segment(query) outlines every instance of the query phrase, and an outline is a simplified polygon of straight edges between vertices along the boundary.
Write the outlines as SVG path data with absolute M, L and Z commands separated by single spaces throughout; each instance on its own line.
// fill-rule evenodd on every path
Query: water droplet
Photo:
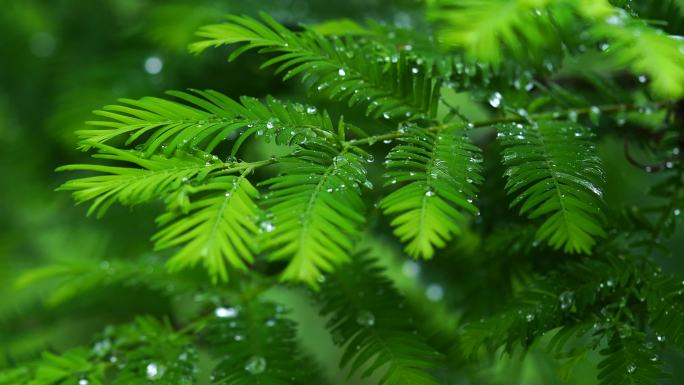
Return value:
M 656 337 L 657 341 L 662 343 L 665 342 L 666 338 L 665 336 L 661 335 L 656 335 Z
M 638 81 L 643 84 L 644 82 L 645 84 L 648 80 L 647 76 L 643 75 L 639 75 L 638 77 Z
M 275 225 L 271 222 L 266 220 L 261 222 L 260 221 L 259 227 L 261 231 L 269 233 L 273 231 L 275 229 Z
M 391 115 L 390 117 L 389 113 L 385 112 L 382 114 L 383 118 L 388 119 L 390 119 Z
M 490 97 L 489 99 L 489 103 L 492 107 L 497 108 L 499 108 L 501 104 L 503 98 L 502 94 L 498 92 L 494 92 Z
M 527 315 L 526 313 L 525 320 L 528 322 L 532 322 L 535 318 L 535 317 L 534 313 L 528 313 Z
M 315 108 L 317 107 L 309 106 L 306 111 L 307 111 L 308 114 L 312 114 L 316 113 L 317 109 Z
M 630 374 L 636 373 L 635 372 L 637 368 L 635 364 L 633 363 L 632 363 L 627 366 L 627 372 Z
M 266 128 L 269 129 L 273 129 L 274 125 L 274 123 L 273 122 L 269 120 L 266 125 Z
M 343 77 L 346 76 L 346 71 L 344 69 L 340 68 L 338 71 L 338 75 Z
M 429 300 L 433 302 L 437 302 L 443 299 L 444 295 L 444 291 L 442 286 L 440 284 L 434 283 L 429 285 L 428 285 L 426 289 L 425 294 L 428 299 Z
M 275 326 L 276 323 L 274 319 L 268 319 L 265 323 L 267 327 L 271 327 Z
M 674 209 L 674 212 L 673 212 L 675 216 L 679 216 L 681 214 L 681 210 L 678 208 Z
M 152 380 L 156 380 L 162 377 L 163 375 L 163 367 L 157 365 L 157 364 L 153 363 L 149 363 L 146 367 L 146 374 L 147 378 Z
M 254 375 L 261 374 L 265 372 L 267 368 L 267 363 L 264 357 L 255 355 L 249 358 L 245 364 L 244 369 L 248 372 Z
M 434 191 L 430 190 L 429 190 L 425 192 L 425 196 L 430 197 L 434 196 L 436 195 Z
M 83 378 L 78 381 L 78 385 L 89 385 L 89 381 L 87 379 Z
M 236 317 L 238 313 L 237 309 L 231 307 L 229 308 L 223 307 L 219 307 L 215 309 L 214 314 L 219 318 L 232 318 Z
M 574 292 L 570 291 L 566 291 L 561 294 L 560 294 L 559 298 L 560 306 L 562 310 L 566 310 L 570 308 L 572 305 L 574 301 Z
M 371 312 L 364 310 L 362 310 L 357 314 L 356 321 L 359 325 L 364 326 L 373 326 L 375 323 L 375 317 Z
M 413 74 L 417 74 L 419 72 L 418 68 L 414 67 L 413 68 L 412 66 L 411 71 Z

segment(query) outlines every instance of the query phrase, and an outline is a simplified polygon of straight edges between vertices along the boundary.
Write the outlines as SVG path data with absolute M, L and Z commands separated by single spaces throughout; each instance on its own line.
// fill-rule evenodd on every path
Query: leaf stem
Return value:
M 556 119 L 573 115 L 580 116 L 588 115 L 596 111 L 603 113 L 611 113 L 629 111 L 633 111 L 643 107 L 643 105 L 627 103 L 621 104 L 611 104 L 599 106 L 586 107 L 574 109 L 569 109 L 561 111 L 546 112 L 524 116 L 508 116 L 489 119 L 480 121 L 454 124 L 450 123 L 429 127 L 428 130 L 433 131 L 442 129 L 450 126 L 461 125 L 466 128 L 486 127 L 502 123 L 507 123 L 526 122 L 531 120 Z M 342 143 L 346 146 L 372 145 L 379 141 L 397 139 L 407 134 L 401 131 L 396 131 L 389 133 L 371 136 L 364 138 L 349 140 Z M 670 105 L 670 101 L 661 101 L 650 105 L 658 109 Z

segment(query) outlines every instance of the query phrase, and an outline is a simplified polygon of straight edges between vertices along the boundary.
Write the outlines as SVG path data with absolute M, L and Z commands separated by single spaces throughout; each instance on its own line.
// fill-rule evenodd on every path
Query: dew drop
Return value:
M 627 372 L 630 374 L 636 373 L 635 372 L 637 368 L 635 364 L 633 363 L 632 363 L 627 366 Z
M 264 357 L 255 355 L 249 358 L 245 364 L 244 369 L 248 372 L 254 375 L 261 374 L 265 372 L 267 367 L 267 363 Z
M 232 318 L 236 317 L 238 313 L 237 309 L 231 307 L 229 308 L 223 307 L 219 307 L 215 309 L 214 314 L 219 318 Z
M 678 208 L 674 209 L 674 212 L 673 212 L 675 216 L 679 216 L 681 214 L 681 210 Z
M 146 367 L 146 374 L 147 378 L 152 380 L 156 380 L 162 377 L 163 373 L 163 368 L 154 363 L 149 363 Z
M 560 294 L 559 298 L 560 306 L 562 310 L 566 310 L 570 308 L 572 305 L 574 301 L 574 292 L 570 291 L 566 291 L 561 294 Z
M 262 221 L 261 223 L 260 221 L 259 227 L 261 231 L 268 233 L 272 232 L 275 228 L 275 227 L 272 222 L 268 221 Z
M 356 321 L 359 325 L 364 326 L 373 326 L 375 323 L 375 317 L 371 312 L 364 310 L 362 310 L 357 314 Z
M 306 111 L 308 114 L 312 114 L 316 113 L 317 109 L 315 108 L 317 107 L 309 106 Z
M 89 381 L 87 379 L 83 378 L 78 381 L 78 385 L 89 385 Z
M 338 75 L 343 77 L 346 76 L 346 71 L 344 69 L 340 68 L 338 71 Z
M 489 101 L 489 103 L 492 107 L 497 108 L 499 108 L 501 104 L 503 97 L 500 92 L 495 92 L 490 96 Z
M 425 192 L 425 196 L 430 197 L 431 197 L 435 196 L 435 192 L 431 190 L 429 190 Z
M 532 313 L 528 313 L 527 315 L 526 313 L 525 319 L 527 322 L 531 322 L 535 319 L 535 315 Z

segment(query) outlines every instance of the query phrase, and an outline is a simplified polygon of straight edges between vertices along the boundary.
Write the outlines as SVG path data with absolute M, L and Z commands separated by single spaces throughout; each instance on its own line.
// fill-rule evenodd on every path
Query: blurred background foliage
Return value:
M 143 208 L 131 215 L 130 211 L 116 206 L 104 219 L 84 218 L 85 207 L 74 207 L 69 194 L 53 192 L 67 177 L 54 172 L 56 166 L 85 160 L 86 155 L 75 150 L 75 131 L 92 118 L 91 111 L 122 97 L 158 96 L 169 89 L 214 88 L 232 97 L 273 95 L 282 99 L 301 100 L 341 113 L 313 95 L 306 95 L 297 81 L 283 82 L 258 66 L 262 61 L 253 53 L 227 64 L 225 49 L 194 57 L 186 51 L 198 26 L 221 21 L 225 13 L 255 15 L 262 10 L 288 26 L 344 18 L 360 21 L 371 19 L 404 27 L 421 28 L 424 19 L 421 1 L 413 0 L 258 0 L 187 0 L 183 1 L 123 0 L 3 0 L 0 15 L 0 287 L 0 370 L 32 360 L 44 349 L 59 351 L 89 342 L 105 325 L 129 321 L 137 314 L 171 315 L 173 320 L 182 320 L 185 305 L 165 294 L 175 288 L 150 289 L 140 285 L 123 284 L 114 279 L 107 285 L 94 284 L 88 293 L 70 292 L 67 284 L 58 290 L 51 280 L 17 279 L 31 269 L 64 260 L 87 260 L 107 270 L 109 259 L 142 258 L 151 248 L 149 241 L 156 211 Z M 484 240 L 475 233 L 467 234 L 437 259 L 427 262 L 407 261 L 389 235 L 368 243 L 381 255 L 390 275 L 425 319 L 424 329 L 433 335 L 433 344 L 440 346 L 442 334 L 454 334 L 462 318 L 477 318 L 500 305 L 513 294 L 502 288 L 516 286 L 511 277 L 524 281 L 535 263 L 535 253 L 525 253 L 525 259 L 494 249 L 487 256 L 473 253 Z M 539 350 L 532 349 L 525 357 L 497 358 L 477 365 L 465 362 L 454 352 L 453 373 L 443 373 L 444 384 L 592 384 L 596 382 L 595 355 L 559 363 Z M 333 383 L 373 383 L 345 377 L 336 365 L 339 356 L 310 303 L 300 292 L 280 290 L 271 295 L 290 305 L 295 319 L 301 324 L 300 341 L 323 364 Z M 613 207 L 647 199 L 646 191 L 659 176 L 638 171 L 625 163 L 621 141 L 606 138 L 601 146 L 608 177 L 607 194 Z M 463 111 L 473 116 L 486 113 L 471 106 L 469 95 L 453 95 L 454 102 L 465 106 Z M 660 263 L 674 273 L 684 273 L 682 260 L 663 256 Z M 483 186 L 483 197 L 502 196 L 501 185 Z M 668 363 L 676 378 L 684 378 L 674 354 Z M 682 249 L 684 237 L 674 236 L 672 250 Z M 360 113 L 345 111 L 345 119 L 365 120 Z M 493 218 L 483 200 L 483 218 Z M 370 212 L 371 223 L 381 221 L 375 212 Z M 520 235 L 503 229 L 501 236 Z M 486 275 L 471 274 L 475 271 L 487 271 Z M 441 346 L 442 350 L 459 349 Z M 478 226 L 495 226 L 485 222 Z

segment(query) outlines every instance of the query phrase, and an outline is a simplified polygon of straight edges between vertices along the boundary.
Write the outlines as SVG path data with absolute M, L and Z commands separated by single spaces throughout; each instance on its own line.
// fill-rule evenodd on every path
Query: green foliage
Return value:
M 263 226 L 268 235 L 263 247 L 271 251 L 271 260 L 288 260 L 288 264 L 282 275 L 282 280 L 303 281 L 315 287 L 323 272 L 331 272 L 335 266 L 348 261 L 348 255 L 364 221 L 362 213 L 364 204 L 360 197 L 361 187 L 366 178 L 366 172 L 361 157 L 346 150 L 339 151 L 333 147 L 314 143 L 306 146 L 293 157 L 283 161 L 284 170 L 283 174 L 264 181 L 272 189 L 265 200 L 273 220 L 264 222 Z
M 324 93 L 333 100 L 348 101 L 348 105 L 365 104 L 368 116 L 394 118 L 432 116 L 436 113 L 440 84 L 439 80 L 432 77 L 431 67 L 406 55 L 394 53 L 368 42 L 333 36 L 328 40 L 313 30 L 297 33 L 290 31 L 265 14 L 261 14 L 264 23 L 249 17 L 228 16 L 229 23 L 205 26 L 197 34 L 205 39 L 191 45 L 191 51 L 198 53 L 209 48 L 227 44 L 246 43 L 231 53 L 231 60 L 251 49 L 257 49 L 262 52 L 279 54 L 266 62 L 261 67 L 277 65 L 276 73 L 284 72 L 285 81 L 301 73 L 303 80 L 310 84 L 310 88 Z
M 219 361 L 212 373 L 212 382 L 241 385 L 254 383 L 267 385 L 292 384 L 326 384 L 312 358 L 303 354 L 296 343 L 295 323 L 288 318 L 282 306 L 269 302 L 257 300 L 243 303 L 243 305 L 229 308 L 220 307 L 215 310 L 216 317 L 209 320 L 204 328 L 203 334 L 213 353 Z
M 506 190 L 509 195 L 516 194 L 511 206 L 521 205 L 520 214 L 526 214 L 531 219 L 547 217 L 537 232 L 538 238 L 547 240 L 555 248 L 562 248 L 567 252 L 580 252 L 589 253 L 595 242 L 594 237 L 605 235 L 600 222 L 600 211 L 602 195 L 601 187 L 603 176 L 600 160 L 591 141 L 592 132 L 583 127 L 567 122 L 540 121 L 532 124 L 524 124 L 518 123 L 499 126 L 497 136 L 504 149 L 502 153 L 503 162 L 507 167 L 505 174 L 508 179 Z
M 454 234 L 459 235 L 465 218 L 458 208 L 476 215 L 479 210 L 472 204 L 476 193 L 475 184 L 480 183 L 479 168 L 479 149 L 468 142 L 461 129 L 453 126 L 440 127 L 433 130 L 414 127 L 406 128 L 407 135 L 399 139 L 405 144 L 396 146 L 388 155 L 386 163 L 388 169 L 386 186 L 392 186 L 401 183 L 406 183 L 383 199 L 381 207 L 386 215 L 398 214 L 391 224 L 395 227 L 395 234 L 403 241 L 408 242 L 406 250 L 409 255 L 430 258 L 434 255 L 434 247 L 444 247 Z
M 362 377 L 367 377 L 379 370 L 386 370 L 380 379 L 379 384 L 397 385 L 402 384 L 436 384 L 440 383 L 428 372 L 438 366 L 441 356 L 422 340 L 416 333 L 414 321 L 406 316 L 406 303 L 384 276 L 382 271 L 373 260 L 361 254 L 356 256 L 354 262 L 332 275 L 321 291 L 322 314 L 329 317 L 328 326 L 337 345 L 346 347 L 341 360 L 341 366 L 349 366 L 350 375 L 363 369 Z
M 220 46 L 234 63 L 194 70 L 206 84 L 254 95 L 237 97 L 210 90 L 169 91 L 166 97 L 123 98 L 94 112 L 99 118 L 77 132 L 83 157 L 58 168 L 65 190 L 102 220 L 88 230 L 110 226 L 112 241 L 101 254 L 91 253 L 79 235 L 18 227 L 9 237 L 0 232 L 0 255 L 46 253 L 40 261 L 18 259 L 17 267 L 0 260 L 0 295 L 13 299 L 0 306 L 0 337 L 13 337 L 0 356 L 0 384 L 45 385 L 78 384 L 313 384 L 333 382 L 340 369 L 348 382 L 388 384 L 482 383 L 482 374 L 515 367 L 502 361 L 490 365 L 491 355 L 501 352 L 535 367 L 537 352 L 554 366 L 540 378 L 584 385 L 592 378 L 602 385 L 662 383 L 684 347 L 684 300 L 681 277 L 659 266 L 677 264 L 662 257 L 676 248 L 677 225 L 684 205 L 683 123 L 684 63 L 681 34 L 681 3 L 571 0 L 434 0 L 417 14 L 414 3 L 397 5 L 393 24 L 344 18 L 317 23 L 306 18 L 296 27 L 284 17 L 228 15 L 226 22 L 201 27 L 189 50 L 195 54 Z M 178 26 L 157 24 L 169 14 L 179 18 L 195 8 L 181 4 L 155 8 L 151 37 L 175 52 L 185 29 L 214 14 L 217 4 L 198 5 L 199 14 Z M 196 80 L 167 60 L 164 77 L 176 72 L 183 81 L 165 83 L 152 56 L 145 63 L 151 94 Z M 41 343 L 21 339 L 26 331 L 56 319 L 79 331 Z M 307 340 L 325 324 L 336 350 L 321 355 Z M 251 64 L 255 57 L 288 81 L 276 90 Z M 287 295 L 316 298 L 314 316 L 302 321 L 303 304 L 288 309 Z M 93 98 L 117 99 L 113 94 L 87 90 L 64 95 L 66 101 Z M 8 158 L 20 159 L 36 140 L 22 136 Z M 33 220 L 2 203 L 0 212 L 22 223 Z M 2 185 L 0 191 L 18 201 L 24 191 Z M 15 236 L 33 239 L 30 248 L 5 242 Z M 11 115 L 12 104 L 0 96 L 0 114 Z M 340 368 L 318 364 L 339 354 Z M 135 82 L 134 76 L 118 71 L 114 78 Z M 52 220 L 62 220 L 61 206 L 55 203 Z M 44 335 L 59 335 L 65 325 L 57 324 Z M 116 204 L 137 208 L 134 214 L 117 210 Z M 89 345 L 83 337 L 104 328 Z M 192 59 L 209 63 L 222 54 Z M 60 237 L 73 248 L 56 249 Z M 307 103 L 280 101 L 267 93 Z M 136 14 L 132 4 L 117 12 Z M 151 235 L 155 254 L 143 242 Z M 516 383 L 489 378 L 486 383 Z

